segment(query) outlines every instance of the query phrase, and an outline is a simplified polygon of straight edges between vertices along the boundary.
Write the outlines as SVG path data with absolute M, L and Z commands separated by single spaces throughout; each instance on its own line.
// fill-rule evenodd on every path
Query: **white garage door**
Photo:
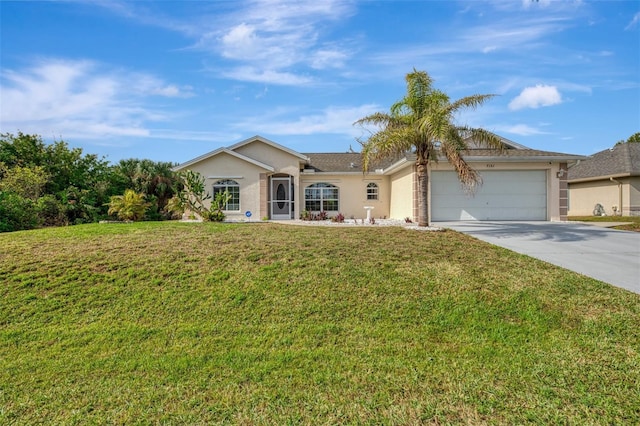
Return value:
M 528 171 L 485 171 L 481 173 L 483 184 L 472 196 L 464 193 L 455 172 L 432 172 L 431 179 L 432 221 L 478 220 L 546 220 L 547 216 L 546 199 L 546 171 L 542 170 Z

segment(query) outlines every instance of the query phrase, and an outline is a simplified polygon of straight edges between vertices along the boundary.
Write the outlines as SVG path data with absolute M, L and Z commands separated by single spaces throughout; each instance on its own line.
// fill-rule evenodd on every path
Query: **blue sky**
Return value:
M 1 1 L 0 6 L 0 132 L 40 134 L 46 141 L 60 140 L 114 162 L 124 158 L 147 158 L 157 161 L 180 162 L 258 134 L 300 152 L 343 152 L 360 149 L 356 139 L 364 133 L 352 122 L 375 111 L 385 111 L 405 93 L 404 76 L 414 68 L 427 71 L 435 80 L 435 85 L 455 99 L 472 94 L 498 94 L 477 111 L 468 111 L 458 118 L 461 124 L 480 126 L 531 148 L 588 155 L 606 148 L 640 130 L 640 1 L 517 0 L 463 1 L 232 0 L 228 1 Z

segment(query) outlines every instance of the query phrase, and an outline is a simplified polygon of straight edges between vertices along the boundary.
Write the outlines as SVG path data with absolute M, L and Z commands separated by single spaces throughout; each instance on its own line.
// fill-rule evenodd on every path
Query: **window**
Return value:
M 305 209 L 309 211 L 339 211 L 339 188 L 333 185 L 325 183 L 316 183 L 305 188 Z
M 378 185 L 375 183 L 369 183 L 367 186 L 367 200 L 378 200 Z
M 223 210 L 228 211 L 240 211 L 240 195 L 239 184 L 234 180 L 227 179 L 217 181 L 213 186 L 213 199 L 219 193 L 226 191 L 231 195 L 231 198 L 223 208 Z

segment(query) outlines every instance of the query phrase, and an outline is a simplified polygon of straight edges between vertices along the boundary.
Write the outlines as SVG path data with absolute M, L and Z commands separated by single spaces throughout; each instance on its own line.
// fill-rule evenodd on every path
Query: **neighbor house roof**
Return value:
M 569 169 L 568 176 L 568 181 L 607 179 L 611 177 L 640 176 L 640 143 L 622 143 L 611 148 L 594 154 L 588 157 Z

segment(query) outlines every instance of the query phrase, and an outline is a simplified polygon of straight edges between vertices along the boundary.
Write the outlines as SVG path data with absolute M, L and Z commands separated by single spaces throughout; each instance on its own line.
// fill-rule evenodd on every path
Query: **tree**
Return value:
M 80 148 L 70 148 L 65 141 L 56 141 L 52 144 L 46 145 L 40 136 L 24 134 L 20 132 L 15 136 L 9 133 L 0 134 L 0 163 L 5 163 L 4 171 L 0 171 L 0 178 L 16 176 L 26 177 L 30 169 L 42 178 L 46 177 L 43 187 L 35 194 L 39 197 L 49 195 L 54 197 L 59 201 L 61 209 L 67 217 L 64 223 L 81 223 L 95 221 L 101 214 L 106 215 L 107 211 L 104 206 L 110 195 L 121 194 L 122 190 L 111 193 L 113 171 L 106 161 L 95 155 L 85 155 Z M 52 211 L 52 198 L 48 197 L 44 211 Z M 53 223 L 54 221 L 48 220 L 44 223 Z M 59 221 L 56 213 L 55 221 Z
M 616 143 L 616 145 L 618 145 L 626 143 L 640 143 L 640 132 L 637 132 L 632 135 L 625 141 L 626 140 L 621 140 Z
M 177 192 L 175 196 L 170 202 L 173 211 L 183 213 L 186 209 L 202 218 L 208 217 L 209 211 L 203 203 L 212 197 L 207 191 L 204 184 L 205 180 L 203 176 L 197 172 L 190 170 L 186 170 L 177 174 L 183 188 Z
M 141 193 L 137 193 L 130 189 L 125 191 L 124 195 L 118 196 L 112 196 L 109 205 L 108 214 L 116 214 L 119 219 L 133 221 L 139 220 L 143 218 L 150 203 L 145 202 L 145 195 Z
M 42 167 L 38 166 L 15 166 L 11 168 L 7 168 L 3 163 L 0 163 L 0 191 L 13 193 L 23 198 L 29 199 L 35 202 L 44 193 L 44 189 L 49 177 Z
M 452 102 L 447 94 L 434 88 L 432 79 L 426 72 L 414 70 L 406 76 L 407 92 L 403 98 L 391 106 L 389 113 L 378 112 L 358 120 L 355 125 L 375 125 L 379 130 L 371 133 L 367 140 L 360 140 L 362 147 L 363 169 L 367 171 L 371 163 L 390 156 L 413 152 L 416 156 L 416 166 L 418 181 L 418 226 L 428 226 L 430 222 L 428 200 L 429 169 L 431 164 L 442 156 L 453 166 L 464 188 L 472 193 L 476 186 L 481 184 L 481 177 L 463 158 L 462 153 L 469 149 L 469 141 L 481 143 L 490 148 L 503 149 L 503 144 L 500 138 L 487 130 L 455 124 L 455 115 L 465 109 L 475 109 L 495 95 L 471 95 Z
M 126 189 L 133 189 L 134 191 L 144 193 L 148 201 L 153 203 L 157 208 L 158 213 L 162 212 L 166 208 L 168 201 L 177 193 L 178 179 L 172 169 L 174 163 L 168 162 L 155 162 L 151 160 L 143 159 L 124 159 L 119 162 L 115 169 L 118 179 L 117 183 L 121 190 Z

